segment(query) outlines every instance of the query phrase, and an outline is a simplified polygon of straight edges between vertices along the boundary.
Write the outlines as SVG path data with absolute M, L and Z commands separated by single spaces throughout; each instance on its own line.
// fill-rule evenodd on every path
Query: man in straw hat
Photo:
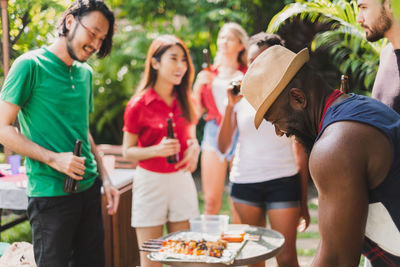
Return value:
M 364 96 L 343 94 L 338 90 L 331 90 L 324 80 L 318 76 L 305 64 L 309 59 L 308 49 L 304 49 L 297 54 L 281 46 L 274 46 L 263 52 L 251 65 L 242 82 L 242 93 L 256 110 L 255 121 L 256 129 L 264 118 L 274 124 L 277 136 L 294 136 L 303 144 L 310 155 L 309 168 L 319 194 L 319 227 L 321 235 L 321 242 L 313 266 L 358 266 L 362 251 L 371 261 L 373 266 L 399 266 L 400 262 L 400 177 L 400 116 L 390 108 L 376 100 Z

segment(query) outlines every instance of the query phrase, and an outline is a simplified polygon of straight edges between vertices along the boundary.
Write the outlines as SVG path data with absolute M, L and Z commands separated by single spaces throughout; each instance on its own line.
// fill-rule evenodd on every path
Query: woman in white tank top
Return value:
M 232 90 L 228 90 L 228 101 L 218 135 L 218 147 L 222 153 L 229 148 L 233 139 L 234 134 L 238 129 L 239 135 L 232 168 L 230 174 L 231 189 L 230 193 L 233 201 L 233 205 L 240 221 L 234 222 L 266 227 L 266 213 L 268 213 L 271 228 L 282 233 L 285 238 L 285 245 L 276 258 L 279 266 L 299 266 L 296 253 L 296 230 L 301 217 L 305 220 L 305 229 L 308 225 L 310 220 L 307 205 L 307 187 L 308 177 L 307 158 L 303 150 L 298 143 L 287 137 L 277 137 L 273 125 L 266 121 L 262 122 L 257 131 L 254 126 L 255 109 L 240 95 L 232 95 Z M 282 41 L 279 36 L 261 33 L 251 37 L 248 54 L 250 63 L 263 51 L 272 45 L 282 45 Z M 252 266 L 264 266 L 264 262 Z M 297 158 L 295 155 L 303 155 Z

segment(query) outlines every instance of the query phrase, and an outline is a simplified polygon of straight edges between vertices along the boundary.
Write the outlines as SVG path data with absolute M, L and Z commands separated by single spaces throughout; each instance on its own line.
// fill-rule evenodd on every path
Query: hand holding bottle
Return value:
M 229 88 L 227 92 L 228 96 L 228 106 L 230 106 L 232 107 L 241 100 L 243 96 L 240 92 L 241 81 L 239 80 L 235 80 L 231 82 Z
M 164 137 L 160 142 L 159 144 L 155 145 L 155 148 L 154 157 L 166 157 L 179 153 L 180 149 L 180 144 L 178 140 L 174 138 L 175 139 L 170 139 L 166 137 Z
M 83 179 L 80 177 L 82 179 L 76 179 L 74 178 L 75 174 L 75 172 L 72 173 L 74 174 L 72 177 L 68 175 L 65 178 L 63 187 L 63 191 L 70 194 L 73 193 L 77 193 L 78 191 L 79 180 Z M 80 157 L 81 153 L 82 140 L 76 140 L 74 148 L 74 152 L 73 155 L 77 157 Z M 83 169 L 83 174 L 79 168 L 75 170 L 82 174 L 83 175 L 84 174 L 84 170 Z
M 76 156 L 71 152 L 62 152 L 60 153 L 54 153 L 54 155 L 52 158 L 51 163 L 50 161 L 49 166 L 56 170 L 69 176 L 74 179 L 78 180 L 82 180 L 82 177 L 85 171 L 85 157 Z

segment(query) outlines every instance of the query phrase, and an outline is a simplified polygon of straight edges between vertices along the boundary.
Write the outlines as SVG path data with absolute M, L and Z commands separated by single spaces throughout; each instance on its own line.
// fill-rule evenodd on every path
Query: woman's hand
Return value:
M 178 140 L 179 139 L 172 138 L 168 138 L 164 137 L 159 144 L 155 146 L 156 150 L 156 152 L 154 156 L 161 157 L 167 157 L 173 155 L 174 155 L 180 152 L 180 144 Z
M 203 85 L 208 84 L 212 82 L 213 75 L 210 71 L 206 70 L 203 70 L 198 73 L 195 83 L 193 87 L 193 89 L 195 92 L 199 90 Z
M 233 86 L 232 86 L 227 90 L 228 100 L 228 106 L 234 107 L 232 106 L 234 106 L 242 99 L 243 95 L 239 93 L 240 94 L 235 95 L 234 93 L 233 95 Z
M 184 153 L 184 158 L 175 165 L 175 169 L 180 169 L 186 171 L 193 172 L 196 170 L 200 151 L 200 147 L 198 142 L 197 139 L 190 139 L 186 142 L 188 142 L 188 147 Z
M 297 228 L 299 232 L 304 232 L 308 227 L 310 223 L 310 216 L 308 208 L 307 203 L 302 203 L 301 206 L 300 214 L 299 223 Z

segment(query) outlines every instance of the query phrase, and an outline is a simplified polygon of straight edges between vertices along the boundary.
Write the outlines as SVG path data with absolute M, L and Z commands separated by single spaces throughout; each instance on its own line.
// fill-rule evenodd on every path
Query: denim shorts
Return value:
M 230 150 L 224 154 L 219 151 L 218 146 L 217 140 L 218 130 L 219 126 L 217 124 L 215 120 L 207 121 L 204 127 L 204 131 L 203 138 L 201 146 L 202 151 L 205 150 L 213 151 L 217 152 L 218 155 L 221 161 L 224 161 L 225 159 L 229 161 L 233 158 L 239 134 L 238 135 L 238 130 L 236 130 L 233 139 L 232 145 Z
M 266 210 L 275 209 L 281 209 L 295 207 L 299 207 L 301 198 L 301 189 L 299 179 L 300 179 L 298 174 L 290 177 L 285 177 L 263 182 L 255 183 L 247 183 L 243 184 L 239 183 L 231 183 L 230 188 L 230 192 L 233 202 L 246 204 L 247 205 L 263 208 Z

